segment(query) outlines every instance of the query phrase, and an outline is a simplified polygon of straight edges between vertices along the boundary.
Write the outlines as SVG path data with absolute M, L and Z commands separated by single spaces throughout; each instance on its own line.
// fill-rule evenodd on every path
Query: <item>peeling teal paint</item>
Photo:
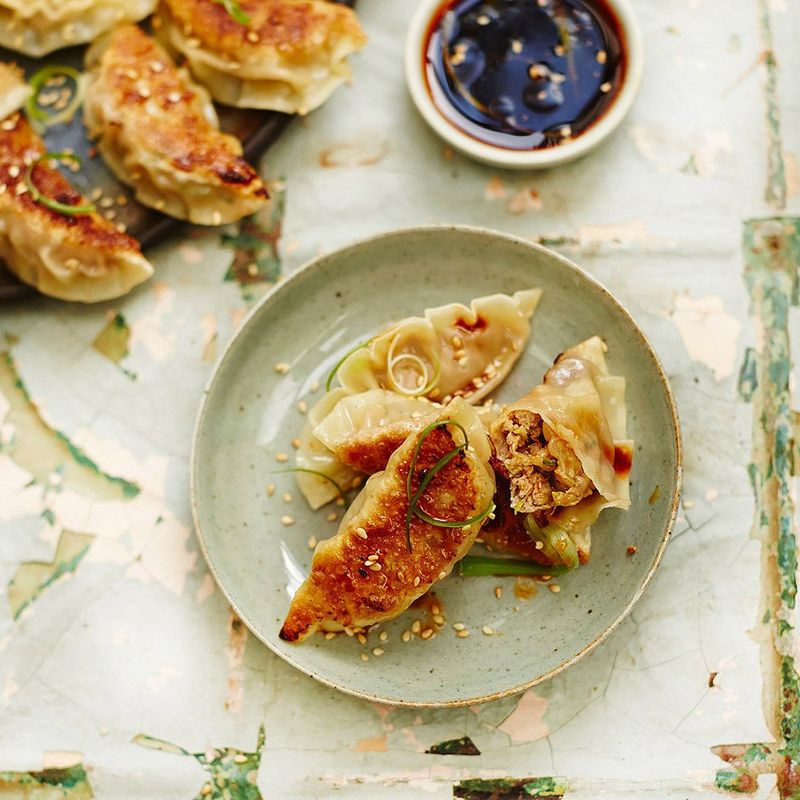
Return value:
M 433 745 L 425 751 L 427 754 L 477 756 L 481 755 L 480 751 L 469 736 L 464 736 L 457 739 L 447 740 Z
M 64 768 L 52 768 L 40 771 L 18 772 L 0 771 L 0 796 L 11 800 L 15 798 L 35 800 L 55 800 L 60 797 L 66 800 L 90 800 L 94 797 L 85 768 L 81 763 Z
M 568 787 L 565 779 L 553 777 L 529 777 L 521 779 L 506 778 L 498 779 L 469 779 L 461 781 L 453 787 L 453 797 L 468 800 L 527 800 L 531 798 L 562 798 L 566 792 Z
M 748 347 L 745 351 L 744 361 L 740 370 L 738 382 L 738 393 L 744 402 L 752 402 L 753 396 L 758 386 L 757 361 L 757 355 L 754 348 Z

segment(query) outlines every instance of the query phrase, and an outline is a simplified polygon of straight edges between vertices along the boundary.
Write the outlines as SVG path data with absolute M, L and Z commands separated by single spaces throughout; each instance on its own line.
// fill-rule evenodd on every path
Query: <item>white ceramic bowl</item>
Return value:
M 550 168 L 581 157 L 597 146 L 615 131 L 630 109 L 641 82 L 644 63 L 644 45 L 638 22 L 627 0 L 604 0 L 619 22 L 623 39 L 622 44 L 627 60 L 626 71 L 622 87 L 606 112 L 585 131 L 570 141 L 546 149 L 513 150 L 479 141 L 463 132 L 444 117 L 432 100 L 424 70 L 424 53 L 432 20 L 448 0 L 421 0 L 411 22 L 407 36 L 405 59 L 406 80 L 414 103 L 425 120 L 436 133 L 451 146 L 475 160 L 501 168 L 514 169 L 535 169 Z

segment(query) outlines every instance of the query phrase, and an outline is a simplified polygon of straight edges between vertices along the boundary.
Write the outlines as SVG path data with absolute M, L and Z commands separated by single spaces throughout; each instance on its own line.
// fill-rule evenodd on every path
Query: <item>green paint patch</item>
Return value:
M 14 434 L 9 442 L 0 442 L 0 452 L 5 452 L 23 469 L 32 474 L 34 482 L 55 491 L 65 485 L 91 499 L 110 500 L 136 497 L 140 490 L 137 485 L 123 478 L 106 473 L 80 448 L 70 441 L 67 436 L 46 423 L 19 375 L 15 362 L 9 353 L 0 353 L 0 391 L 8 400 L 10 407 L 5 421 L 12 427 Z M 53 484 L 50 477 L 56 473 L 60 482 Z
M 444 741 L 434 745 L 429 748 L 425 752 L 429 754 L 446 755 L 456 755 L 477 756 L 482 755 L 480 751 L 468 735 L 463 737 Z
M 274 283 L 281 277 L 282 265 L 279 248 L 285 205 L 286 185 L 283 179 L 269 182 L 270 202 L 255 214 L 240 220 L 236 234 L 222 234 L 221 245 L 235 249 L 233 260 L 225 276 L 225 281 L 236 281 L 241 286 L 243 298 L 248 302 L 257 298 L 258 290 Z
M 715 779 L 715 787 L 723 791 L 747 794 L 752 794 L 756 792 L 758 787 L 757 778 L 746 771 L 730 770 L 718 770 Z
M 565 779 L 553 777 L 530 777 L 521 779 L 506 778 L 502 779 L 470 779 L 461 781 L 453 786 L 453 797 L 468 800 L 529 800 L 529 798 L 562 798 L 566 792 L 568 787 Z
M 20 565 L 9 583 L 8 596 L 11 615 L 15 619 L 46 590 L 62 577 L 75 572 L 88 551 L 95 536 L 64 530 L 60 536 L 52 562 L 28 562 Z
M 91 800 L 94 796 L 84 766 L 79 764 L 64 768 L 52 768 L 41 771 L 21 772 L 0 771 L 0 797 L 10 800 Z
M 130 329 L 123 315 L 118 313 L 111 318 L 92 342 L 93 349 L 110 360 L 115 364 L 119 364 L 129 353 Z
M 194 757 L 209 772 L 209 779 L 200 789 L 194 800 L 264 800 L 257 786 L 257 778 L 265 740 L 265 733 L 262 725 L 259 731 L 256 747 L 252 752 L 242 751 L 235 748 L 216 748 L 200 753 L 192 753 L 177 745 L 142 734 L 135 736 L 132 741 L 141 746 L 174 754 Z
M 741 367 L 738 380 L 738 391 L 739 395 L 744 402 L 752 402 L 753 397 L 758 386 L 757 355 L 754 348 L 748 347 L 745 351 L 744 360 Z

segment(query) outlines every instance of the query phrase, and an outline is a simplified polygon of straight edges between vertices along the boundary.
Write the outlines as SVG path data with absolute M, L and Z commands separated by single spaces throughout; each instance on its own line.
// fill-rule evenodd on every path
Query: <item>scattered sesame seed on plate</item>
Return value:
M 308 544 L 309 549 L 313 550 L 316 547 L 317 543 L 317 539 L 315 536 L 311 536 L 308 540 L 307 544 Z
M 379 635 L 379 640 L 383 642 L 387 641 L 388 637 L 388 632 L 386 631 L 382 631 Z
M 326 633 L 325 634 L 325 639 L 328 640 L 332 640 L 337 635 L 333 632 L 328 632 Z
M 273 367 L 275 372 L 279 374 L 285 374 L 289 372 L 290 366 L 287 362 L 278 362 Z
M 460 631 L 465 629 L 465 624 L 460 622 L 458 622 L 452 624 L 453 629 L 457 631 Z
M 456 636 L 459 638 L 465 638 L 469 635 L 469 631 L 465 629 L 457 631 Z
M 427 628 L 421 631 L 420 635 L 423 640 L 426 640 L 432 637 L 435 631 L 431 628 Z
M 442 580 L 447 577 L 448 573 L 445 571 L 441 571 L 438 576 L 438 580 Z
M 266 493 L 268 497 L 269 497 L 273 496 L 275 492 L 275 488 L 276 488 L 274 483 L 271 483 L 267 485 L 266 489 Z
M 494 631 L 491 627 L 487 625 L 483 625 L 481 629 L 482 633 L 488 636 L 493 635 Z
M 434 615 L 433 620 L 435 624 L 440 626 L 444 625 L 445 621 L 443 617 L 440 615 Z
M 503 592 L 503 588 L 500 586 L 496 586 L 494 590 L 495 597 L 498 599 L 501 599 Z
M 279 463 L 284 463 L 288 461 L 288 455 L 284 453 L 278 453 L 275 457 L 276 461 L 281 462 Z
M 374 656 L 378 657 L 384 654 L 384 649 L 379 647 L 374 647 L 376 648 L 373 648 L 372 652 Z
M 420 633 L 421 628 L 421 624 L 420 620 L 414 620 L 411 627 L 411 631 L 416 634 Z
M 412 634 L 410 630 L 404 630 L 401 636 L 401 641 L 406 642 L 410 641 Z
M 366 643 L 367 639 L 365 635 L 361 633 L 360 632 L 357 636 L 357 641 L 358 639 L 359 643 L 364 644 Z
M 558 593 L 561 591 L 561 587 L 559 585 L 555 584 L 550 584 L 548 587 L 550 591 L 554 593 Z
M 339 515 L 335 512 L 330 512 L 327 516 L 326 518 L 328 522 L 333 522 L 337 520 Z
M 281 523 L 286 526 L 291 526 L 294 522 L 294 518 L 288 515 L 285 515 L 280 518 Z
M 293 498 L 291 494 L 287 492 L 288 493 L 284 493 L 282 497 L 283 501 L 287 503 L 291 503 Z
M 292 439 L 291 444 L 294 449 L 299 449 L 301 445 L 301 441 L 300 438 L 296 438 Z
M 611 91 L 612 85 L 610 82 L 604 82 L 606 83 L 601 84 L 600 88 L 600 92 L 607 93 Z
M 369 657 L 366 653 L 362 653 L 361 652 L 360 657 L 363 662 L 365 662 L 369 661 Z
M 308 408 L 307 404 L 305 401 L 301 400 L 297 403 L 297 408 L 300 413 L 304 414 L 307 412 Z

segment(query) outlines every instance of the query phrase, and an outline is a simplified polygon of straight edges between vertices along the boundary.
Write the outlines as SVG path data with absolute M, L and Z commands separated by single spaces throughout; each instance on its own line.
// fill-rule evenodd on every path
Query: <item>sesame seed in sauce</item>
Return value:
M 103 191 L 101 188 L 97 187 L 91 191 L 90 195 L 90 199 L 94 201 L 98 201 L 102 197 Z
M 271 497 L 273 496 L 275 492 L 275 488 L 276 488 L 274 483 L 269 483 L 266 488 L 266 492 L 267 496 Z
M 469 635 L 469 631 L 465 629 L 463 630 L 459 630 L 455 635 L 459 638 L 465 638 Z
M 15 188 L 15 194 L 18 196 L 25 194 L 28 190 L 27 186 L 23 183 L 18 183 Z
M 300 400 L 297 405 L 297 409 L 300 413 L 304 414 L 307 413 L 308 407 L 306 402 L 302 400 Z
M 139 85 L 137 88 L 137 94 L 144 99 L 148 99 L 151 95 L 151 91 L 147 85 Z
M 607 93 L 611 91 L 612 85 L 610 82 L 604 82 L 606 83 L 601 84 L 600 88 L 600 92 Z
M 550 591 L 554 593 L 558 593 L 561 591 L 561 587 L 559 585 L 555 584 L 550 584 L 548 587 Z
M 599 50 L 596 55 L 596 61 L 600 64 L 605 64 L 607 61 L 607 52 L 604 50 Z
M 199 38 L 195 37 L 191 37 L 186 40 L 186 44 L 188 47 L 195 48 L 199 47 L 201 43 Z
M 485 635 L 489 636 L 493 635 L 494 631 L 491 627 L 487 625 L 483 625 L 481 629 L 482 633 Z
M 288 461 L 288 455 L 284 453 L 278 453 L 275 457 L 276 461 L 280 463 L 284 463 Z
M 358 635 L 357 633 L 357 639 L 359 643 L 364 644 L 368 641 L 366 637 L 363 633 L 359 633 Z
M 120 233 L 125 233 L 127 229 L 127 227 L 125 223 L 120 222 L 116 224 L 116 230 Z
M 163 63 L 159 61 L 152 61 L 149 65 L 150 70 L 155 73 L 159 73 L 163 72 L 165 67 Z
M 366 531 L 363 527 L 357 527 L 355 531 L 356 535 L 365 540 L 369 537 Z
M 435 631 L 431 628 L 427 628 L 421 631 L 420 635 L 423 640 L 426 640 L 432 637 Z
M 2 195 L 7 191 L 7 187 L 6 184 L 4 184 L 0 183 L 0 195 Z
M 433 618 L 434 623 L 440 626 L 444 625 L 445 620 L 444 619 L 441 615 L 435 615 Z
M 288 515 L 285 515 L 280 518 L 281 523 L 285 526 L 291 526 L 294 522 L 294 518 Z
M 411 627 L 411 631 L 415 634 L 419 633 L 421 629 L 421 622 L 418 620 L 414 620 Z
M 345 505 L 345 501 L 343 497 L 338 497 L 335 501 L 335 505 L 342 507 Z
M 166 206 L 166 201 L 162 199 L 159 199 L 154 205 L 157 210 L 163 210 Z M 135 175 L 131 177 L 133 177 L 136 179 Z M 141 174 L 139 174 L 140 176 L 141 178 Z
M 110 209 L 103 212 L 103 216 L 107 219 L 109 220 L 113 220 L 116 216 L 116 211 L 112 209 Z
M 289 372 L 290 366 L 287 362 L 278 362 L 273 367 L 275 372 L 279 374 L 285 374 Z

